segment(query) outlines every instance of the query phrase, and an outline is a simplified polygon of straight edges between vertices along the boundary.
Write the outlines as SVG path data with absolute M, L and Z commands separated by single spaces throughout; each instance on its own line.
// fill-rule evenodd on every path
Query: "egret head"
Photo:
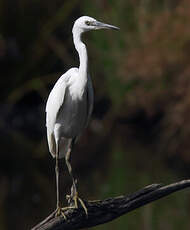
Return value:
M 119 30 L 119 28 L 115 26 L 107 24 L 100 22 L 93 18 L 88 16 L 83 16 L 79 18 L 75 21 L 73 28 L 73 32 L 76 29 L 80 31 L 81 33 L 84 32 L 92 30 L 105 29 L 110 29 Z

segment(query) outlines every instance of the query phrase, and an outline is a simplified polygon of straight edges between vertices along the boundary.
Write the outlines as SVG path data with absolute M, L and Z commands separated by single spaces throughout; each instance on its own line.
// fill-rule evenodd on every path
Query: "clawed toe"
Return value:
M 80 204 L 81 206 L 84 210 L 87 217 L 88 215 L 88 211 L 85 205 L 83 200 L 78 196 L 78 193 L 74 194 L 76 195 L 70 196 L 72 195 L 67 195 L 66 198 L 70 207 L 75 208 L 77 209 L 79 206 Z
M 62 216 L 66 221 L 67 219 L 67 218 L 65 214 L 64 213 L 65 209 L 64 211 L 64 208 L 58 207 L 55 212 L 55 217 L 59 217 Z

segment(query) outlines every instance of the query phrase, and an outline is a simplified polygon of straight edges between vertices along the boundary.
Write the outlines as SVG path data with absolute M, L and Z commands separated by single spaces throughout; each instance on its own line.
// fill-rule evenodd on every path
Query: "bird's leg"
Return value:
M 79 201 L 84 210 L 87 216 L 88 214 L 88 212 L 86 207 L 84 203 L 80 197 L 78 196 L 77 185 L 76 187 L 77 183 L 77 179 L 76 181 L 73 176 L 72 169 L 70 162 L 70 160 L 71 146 L 66 154 L 65 158 L 67 167 L 68 167 L 68 170 L 73 182 L 71 189 L 71 194 L 66 196 L 67 199 L 70 206 L 76 208 L 78 208 L 78 201 Z
M 59 188 L 59 160 L 58 156 L 59 152 L 58 146 L 57 144 L 56 157 L 55 171 L 56 175 L 56 199 L 57 197 L 56 204 L 56 213 L 55 215 L 56 217 L 61 215 L 65 218 L 63 219 L 66 219 L 66 217 L 64 213 L 61 208 L 60 203 Z
M 58 155 L 58 151 L 56 151 L 56 163 L 55 167 L 56 179 L 56 198 L 57 196 L 56 204 L 57 210 L 60 206 L 59 193 L 59 162 Z

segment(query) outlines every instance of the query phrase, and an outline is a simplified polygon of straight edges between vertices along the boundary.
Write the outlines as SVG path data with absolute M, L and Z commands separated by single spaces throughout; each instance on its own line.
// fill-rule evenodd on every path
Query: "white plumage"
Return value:
M 68 150 L 71 143 L 72 139 L 77 139 L 81 133 L 87 125 L 91 115 L 93 107 L 93 90 L 91 81 L 90 76 L 87 77 L 87 81 L 83 86 L 80 82 L 79 68 L 72 68 L 61 76 L 56 83 L 49 96 L 46 106 L 46 118 L 47 134 L 49 150 L 54 158 L 56 154 L 56 145 L 59 145 L 59 152 L 58 157 L 60 158 L 64 157 Z
M 91 79 L 88 72 L 88 58 L 86 46 L 81 39 L 83 33 L 90 30 L 105 29 L 118 29 L 118 27 L 99 22 L 93 18 L 87 16 L 83 16 L 76 20 L 72 29 L 74 45 L 79 55 L 79 59 L 80 63 L 79 68 L 71 68 L 59 78 L 49 95 L 46 106 L 46 119 L 47 135 L 49 150 L 52 156 L 56 158 L 56 177 L 57 199 L 57 214 L 59 215 L 61 211 L 59 200 L 59 176 L 58 159 L 64 157 L 65 157 L 66 163 L 73 182 L 72 189 L 72 193 L 69 200 L 74 201 L 74 206 L 77 207 L 77 199 L 79 200 L 85 211 L 87 213 L 86 207 L 77 194 L 76 183 L 72 174 L 72 169 L 70 163 L 70 154 L 72 145 L 81 134 L 86 127 L 89 121 L 92 112 L 94 99 L 93 98 L 93 89 Z

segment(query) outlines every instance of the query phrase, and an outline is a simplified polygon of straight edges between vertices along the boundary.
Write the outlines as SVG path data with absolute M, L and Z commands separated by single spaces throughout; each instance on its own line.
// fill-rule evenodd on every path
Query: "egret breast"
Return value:
M 87 120 L 87 94 L 86 89 L 82 92 L 77 92 L 76 94 L 74 90 L 68 88 L 68 89 L 65 94 L 65 97 L 64 102 L 60 109 L 58 114 L 56 123 L 60 124 L 60 128 L 59 132 L 61 137 L 70 138 L 72 138 L 76 137 L 81 134 L 81 133 L 85 127 Z

